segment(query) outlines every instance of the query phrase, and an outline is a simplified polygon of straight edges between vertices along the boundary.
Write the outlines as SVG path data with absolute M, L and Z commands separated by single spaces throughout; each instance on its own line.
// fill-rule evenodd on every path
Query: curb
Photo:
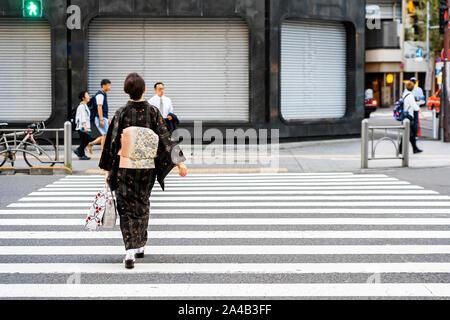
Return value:
M 31 175 L 72 175 L 73 171 L 69 168 L 65 167 L 34 167 L 26 169 L 16 169 L 12 167 L 0 167 L 0 175 L 14 175 L 17 173 L 23 173 Z

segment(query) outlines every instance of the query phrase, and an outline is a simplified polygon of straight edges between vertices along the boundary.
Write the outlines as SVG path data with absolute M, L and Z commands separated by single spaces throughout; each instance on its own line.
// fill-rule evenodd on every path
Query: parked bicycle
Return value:
M 12 168 L 17 159 L 17 153 L 23 154 L 23 158 L 29 167 L 35 167 L 41 165 L 54 166 L 56 159 L 56 146 L 51 140 L 40 137 L 44 132 L 45 126 L 45 122 L 37 122 L 28 126 L 25 131 L 2 132 L 9 123 L 0 123 L 0 168 L 7 162 L 11 163 Z

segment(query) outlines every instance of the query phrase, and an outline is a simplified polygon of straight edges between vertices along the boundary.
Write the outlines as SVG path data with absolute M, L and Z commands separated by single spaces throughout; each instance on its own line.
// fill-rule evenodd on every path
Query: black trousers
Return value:
M 91 139 L 91 136 L 88 134 L 79 130 L 78 131 L 80 138 L 80 145 L 77 149 L 78 152 L 80 156 L 85 156 L 85 149 L 89 143 Z
M 410 135 L 409 140 L 413 148 L 413 151 L 415 151 L 419 149 L 417 146 L 417 138 L 418 128 L 417 121 L 418 117 L 416 116 L 415 115 L 414 119 L 410 120 Z M 402 150 L 402 142 L 400 142 L 400 147 L 399 145 L 400 151 L 401 154 Z

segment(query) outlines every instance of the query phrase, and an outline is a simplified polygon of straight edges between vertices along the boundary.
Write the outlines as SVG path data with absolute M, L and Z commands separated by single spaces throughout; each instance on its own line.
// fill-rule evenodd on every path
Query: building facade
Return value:
M 360 122 L 363 117 L 365 8 L 364 1 L 356 0 L 144 0 L 43 0 L 44 14 L 42 19 L 26 20 L 22 18 L 22 1 L 0 0 L 0 26 L 7 39 L 17 37 L 28 40 L 11 48 L 0 38 L 0 61 L 13 61 L 13 57 L 22 54 L 7 75 L 22 83 L 22 88 L 12 86 L 7 91 L 0 86 L 0 120 L 10 122 L 18 126 L 31 121 L 44 120 L 56 127 L 61 127 L 71 109 L 77 105 L 77 96 L 80 90 L 87 89 L 92 95 L 99 89 L 101 80 L 108 77 L 112 82 L 112 89 L 108 96 L 111 114 L 128 100 L 123 91 L 123 81 L 129 72 L 138 72 L 144 76 L 148 89 L 147 98 L 152 96 L 154 82 L 165 82 L 167 96 L 171 97 L 183 128 L 193 130 L 195 121 L 202 121 L 204 130 L 214 128 L 224 131 L 228 128 L 267 128 L 280 129 L 280 138 L 306 138 L 350 135 L 360 133 Z M 72 5 L 80 7 L 81 29 L 68 30 L 66 26 L 67 8 Z M 11 97 L 21 97 L 19 104 L 26 107 L 25 117 L 19 106 L 12 112 L 7 101 Z
M 367 0 L 367 13 L 368 22 L 366 28 L 366 72 L 365 89 L 373 89 L 375 99 L 379 102 L 379 107 L 391 107 L 399 99 L 404 88 L 404 82 L 415 76 L 419 81 L 419 86 L 425 89 L 425 81 L 427 69 L 426 59 L 428 54 L 425 49 L 425 43 L 414 41 L 415 28 L 414 21 L 418 8 L 418 1 L 400 0 Z M 420 59 L 416 59 L 416 52 L 419 48 L 424 54 Z M 379 18 L 379 24 L 373 20 Z

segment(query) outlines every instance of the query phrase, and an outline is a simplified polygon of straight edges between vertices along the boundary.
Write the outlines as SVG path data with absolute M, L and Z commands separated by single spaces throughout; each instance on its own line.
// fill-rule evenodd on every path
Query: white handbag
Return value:
M 112 192 L 107 184 L 106 184 L 104 189 L 102 191 L 98 192 L 88 214 L 85 224 L 85 229 L 91 231 L 98 231 L 102 227 L 106 229 L 112 229 L 115 227 L 117 216 L 117 212 L 116 205 L 113 192 Z

